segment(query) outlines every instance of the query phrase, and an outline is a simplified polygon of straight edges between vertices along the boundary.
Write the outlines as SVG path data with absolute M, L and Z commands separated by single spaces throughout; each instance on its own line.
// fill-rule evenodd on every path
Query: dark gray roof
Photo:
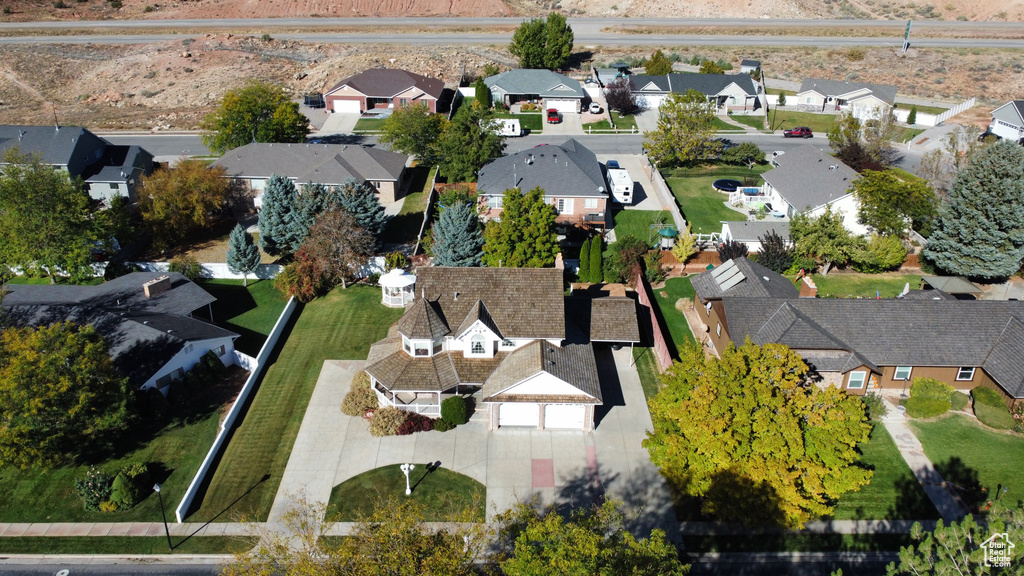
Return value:
M 507 94 L 528 95 L 538 95 L 543 98 L 555 97 L 560 98 L 585 98 L 585 93 L 580 82 L 574 79 L 548 70 L 534 69 L 513 69 L 497 75 L 485 78 L 485 84 L 493 90 L 497 89 Z
M 840 96 L 864 89 L 870 90 L 871 94 L 890 105 L 894 105 L 897 87 L 892 85 L 873 84 L 838 80 L 809 78 L 803 81 L 797 95 L 812 90 L 825 96 Z
M 633 75 L 629 77 L 635 88 L 634 92 L 641 93 L 668 93 L 671 89 L 668 75 Z
M 761 63 L 759 60 L 745 59 L 744 58 L 741 62 L 741 66 L 753 66 L 760 67 Z
M 867 366 L 872 369 L 878 371 L 878 367 L 869 362 L 858 353 L 841 350 L 816 350 L 794 349 L 811 369 L 821 372 L 837 372 L 844 373 L 862 366 Z
M 39 154 L 43 163 L 54 165 L 68 165 L 76 154 L 82 156 L 77 160 L 84 166 L 91 165 L 100 159 L 95 154 L 95 149 L 104 149 L 105 142 L 86 129 L 73 126 L 63 126 L 58 129 L 54 126 L 36 126 L 0 125 L 0 154 L 16 147 L 24 154 Z M 73 177 L 80 174 L 72 174 Z
M 1010 318 L 1005 327 L 982 366 L 985 371 L 994 379 L 1013 397 L 1018 398 L 1024 396 L 1024 363 L 1021 358 L 1024 354 L 1024 322 L 1017 318 Z
M 602 398 L 596 363 L 592 346 L 588 344 L 573 344 L 560 347 L 544 341 L 536 341 L 511 353 L 485 382 L 482 390 L 483 402 L 491 401 L 513 386 L 529 378 L 545 372 L 579 389 L 583 394 L 573 395 L 576 402 L 602 404 Z
M 326 95 L 346 85 L 369 97 L 378 97 L 391 98 L 414 87 L 437 99 L 441 97 L 444 87 L 444 82 L 438 79 L 425 76 L 399 69 L 373 68 L 343 79 L 326 92 Z
M 850 194 L 850 186 L 859 176 L 857 172 L 812 144 L 806 144 L 774 159 L 779 166 L 762 174 L 762 178 L 767 182 L 797 211 L 812 209 L 831 203 Z
M 311 183 L 321 183 L 327 185 L 339 185 L 351 178 L 361 181 L 398 181 L 408 160 L 408 156 L 375 147 L 337 144 L 311 144 L 251 143 L 227 152 L 212 165 L 225 168 L 227 176 L 239 178 L 267 178 L 275 174 L 288 177 L 300 184 Z
M 574 139 L 570 139 L 560 146 L 550 145 L 537 147 L 499 158 L 487 164 L 478 173 L 477 192 L 484 195 L 502 195 L 506 189 L 518 188 L 524 193 L 538 186 L 560 197 L 607 197 L 606 186 L 600 164 L 595 154 Z
M 966 278 L 962 276 L 922 276 L 922 281 L 935 289 L 951 294 L 976 294 L 982 292 L 981 288 L 973 284 Z
M 723 291 L 715 277 L 714 270 L 702 272 L 692 278 L 692 285 L 702 302 L 721 299 L 725 296 L 734 296 L 776 298 L 798 298 L 799 290 L 786 278 L 745 257 L 731 259 L 744 278 L 737 284 Z M 728 262 L 722 264 L 720 268 L 725 267 Z
M 94 286 L 48 285 L 7 285 L 7 293 L 3 300 L 3 306 L 64 305 L 88 306 L 122 310 L 134 313 L 158 313 L 186 315 L 217 300 L 200 287 L 180 274 L 172 272 L 135 272 Z M 151 298 L 145 297 L 142 285 L 161 276 L 169 276 L 172 288 Z
M 673 73 L 668 75 L 671 93 L 684 93 L 691 89 L 709 96 L 717 95 L 732 83 L 734 83 L 747 94 L 751 96 L 757 95 L 757 90 L 752 78 L 747 74 L 695 74 Z
M 141 174 L 149 174 L 153 167 L 153 155 L 141 147 L 133 145 L 129 146 L 120 146 L 108 145 L 104 151 L 103 165 L 96 173 L 85 180 L 90 183 L 123 183 L 137 177 Z
M 789 222 L 782 222 L 766 220 L 762 221 L 726 221 L 722 224 L 728 224 L 732 239 L 744 242 L 758 242 L 760 238 L 773 231 L 786 241 L 790 240 Z
M 593 298 L 575 294 L 565 298 L 566 321 L 578 329 L 579 342 L 601 342 L 636 343 L 640 342 L 640 336 L 635 301 L 627 297 L 603 297 Z

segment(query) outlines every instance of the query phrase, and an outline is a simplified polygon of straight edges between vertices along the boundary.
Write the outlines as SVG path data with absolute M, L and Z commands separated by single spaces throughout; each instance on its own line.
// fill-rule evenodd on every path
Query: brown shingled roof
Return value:
M 483 401 L 488 402 L 501 401 L 503 397 L 502 393 L 511 387 L 533 376 L 545 372 L 581 390 L 580 396 L 572 396 L 572 400 L 581 403 L 603 403 L 595 359 L 592 346 L 588 344 L 576 344 L 559 347 L 544 341 L 536 341 L 511 353 L 485 382 L 482 391 Z
M 450 333 L 448 326 L 440 314 L 435 303 L 419 298 L 414 302 L 397 323 L 397 328 L 400 333 L 411 339 L 437 339 Z
M 641 342 L 635 301 L 627 297 L 614 297 L 592 298 L 574 295 L 566 298 L 566 312 L 567 320 L 572 322 L 593 342 L 629 342 L 636 343 Z
M 389 338 L 373 344 L 368 356 L 366 370 L 372 377 L 392 391 L 445 391 L 457 385 L 459 381 L 447 352 L 430 357 L 413 358 L 401 349 L 401 338 Z

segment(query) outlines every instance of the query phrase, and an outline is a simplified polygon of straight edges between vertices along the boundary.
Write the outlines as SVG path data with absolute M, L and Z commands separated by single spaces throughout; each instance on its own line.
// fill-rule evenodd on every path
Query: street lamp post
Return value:
M 173 552 L 173 546 L 172 544 L 167 521 L 166 514 L 162 498 L 161 490 L 162 486 L 160 483 L 156 483 L 153 488 L 158 495 L 159 500 L 163 519 L 163 523 L 165 528 L 165 533 L 169 550 Z
M 411 493 L 409 478 L 409 474 L 415 467 L 414 465 L 407 463 L 400 465 L 400 468 L 405 475 L 406 483 L 406 491 L 405 493 L 408 497 Z

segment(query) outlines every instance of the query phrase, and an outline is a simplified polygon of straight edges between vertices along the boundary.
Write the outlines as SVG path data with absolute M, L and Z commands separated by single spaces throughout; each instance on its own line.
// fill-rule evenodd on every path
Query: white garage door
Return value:
M 546 101 L 546 108 L 549 109 L 553 108 L 564 113 L 577 113 L 579 100 L 562 100 L 550 99 Z
M 499 406 L 499 427 L 504 426 L 528 426 L 537 428 L 539 420 L 539 405 L 534 403 L 504 403 Z
M 659 109 L 667 97 L 664 95 L 645 95 L 642 97 L 644 101 L 643 105 L 647 109 Z
M 360 101 L 356 100 L 334 100 L 334 112 L 341 113 L 360 113 Z
M 545 420 L 544 427 L 547 429 L 582 429 L 584 426 L 585 410 L 585 406 L 581 405 L 547 405 L 545 408 Z

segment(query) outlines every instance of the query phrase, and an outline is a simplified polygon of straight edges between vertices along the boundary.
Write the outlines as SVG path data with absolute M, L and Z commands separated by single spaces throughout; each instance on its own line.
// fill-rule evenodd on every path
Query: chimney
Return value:
M 801 298 L 817 298 L 817 288 L 811 277 L 804 276 L 800 285 L 799 296 Z
M 171 280 L 169 276 L 165 275 L 147 282 L 143 284 L 143 289 L 144 293 L 147 298 L 152 298 L 170 289 L 171 287 Z
M 562 253 L 560 252 L 556 255 L 556 259 L 554 265 L 555 269 L 564 270 L 565 266 Z

